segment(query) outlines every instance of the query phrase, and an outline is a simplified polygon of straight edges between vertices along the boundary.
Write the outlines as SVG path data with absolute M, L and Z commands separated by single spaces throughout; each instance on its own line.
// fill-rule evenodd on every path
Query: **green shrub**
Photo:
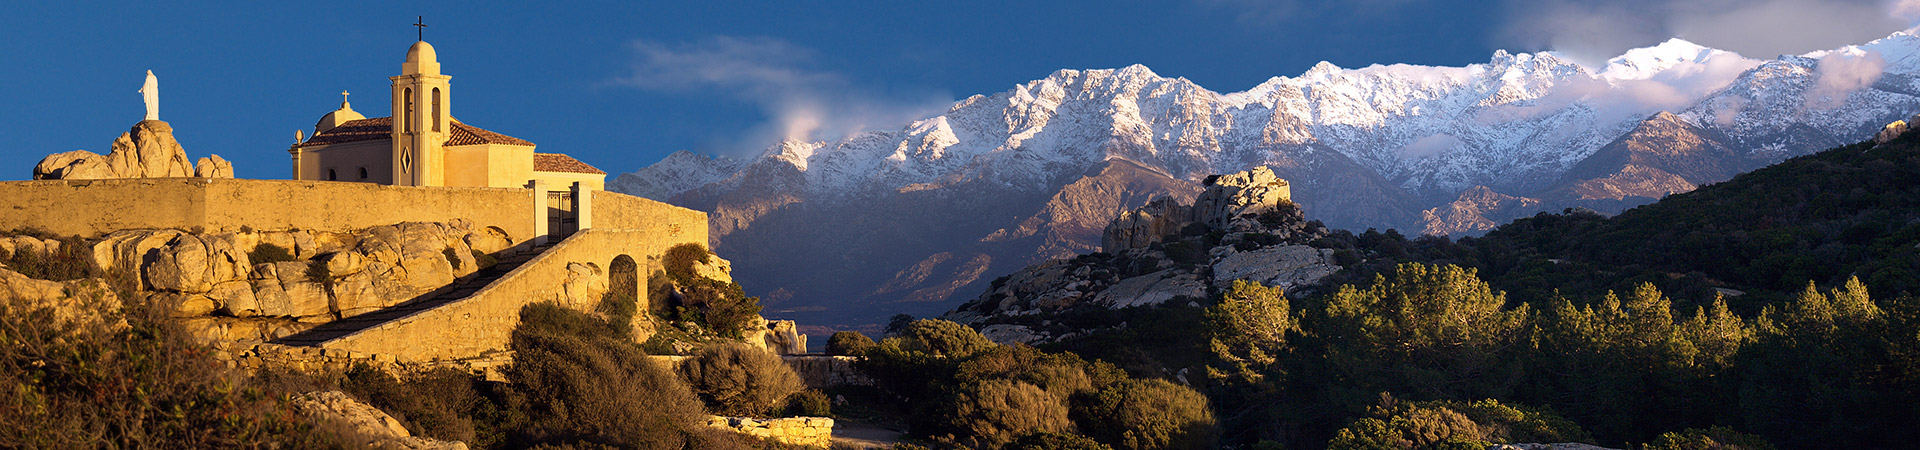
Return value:
M 964 358 L 978 352 L 999 346 L 970 327 L 942 319 L 921 319 L 911 323 L 902 334 L 911 349 L 922 351 L 938 356 L 944 356 L 952 358 Z
M 680 373 L 694 391 L 716 414 L 740 416 L 763 416 L 776 411 L 788 397 L 804 388 L 799 376 L 776 355 L 766 351 L 737 343 L 705 345 L 680 364 Z
M 473 386 L 481 380 L 469 373 L 449 368 L 438 369 L 403 381 L 383 371 L 361 364 L 348 369 L 339 385 L 343 390 L 386 412 L 407 427 L 411 434 L 445 440 L 456 440 L 484 447 L 483 442 L 477 441 L 474 420 L 462 414 L 490 405 Z
M 701 278 L 683 287 L 684 304 L 681 308 L 681 320 L 700 324 L 716 335 L 733 338 L 741 337 L 749 324 L 757 318 L 762 308 L 757 297 L 748 297 L 737 283 L 729 283 Z
M 1093 392 L 1099 387 L 1088 373 L 1091 364 L 1070 353 L 1051 354 L 1023 346 L 999 346 L 980 352 L 959 365 L 955 379 L 963 381 L 980 381 L 994 379 L 1005 379 L 1022 381 L 1043 389 L 1063 401 L 1075 395 Z
M 1025 435 L 1000 449 L 1002 450 L 1112 450 L 1112 447 L 1100 443 L 1088 437 L 1082 435 L 1042 432 Z
M 60 241 L 59 249 L 51 254 L 22 249 L 18 249 L 0 261 L 5 263 L 7 269 L 34 279 L 61 281 L 100 276 L 92 261 L 91 246 L 79 238 L 55 238 L 50 237 L 42 238 Z
M 961 388 L 954 396 L 948 409 L 942 415 L 943 428 L 959 434 L 958 443 L 974 448 L 995 448 L 1010 442 L 1018 437 L 1038 432 L 1071 432 L 1075 427 L 1068 417 L 1068 408 L 1062 400 L 1031 384 L 1014 380 L 994 379 L 970 384 Z
M 261 242 L 255 246 L 255 248 L 248 253 L 249 261 L 254 264 L 294 261 L 298 260 L 291 250 L 271 243 Z
M 1646 450 L 1773 450 L 1775 446 L 1759 436 L 1740 432 L 1724 427 L 1714 427 L 1709 429 L 1688 429 L 1678 432 L 1663 433 L 1645 447 Z
M 704 425 L 704 415 L 698 399 L 681 379 L 659 365 L 630 342 L 612 336 L 609 325 L 592 315 L 543 302 L 522 307 L 521 323 L 513 332 L 510 345 L 516 361 L 505 370 L 516 394 L 514 400 L 525 413 L 526 423 L 517 425 L 512 446 L 596 444 L 628 448 L 663 449 L 698 448 L 741 448 L 734 438 L 716 433 Z
M 831 402 L 825 393 L 815 388 L 794 393 L 787 398 L 786 414 L 790 416 L 832 417 Z
M 1212 446 L 1216 437 L 1215 420 L 1206 397 L 1190 388 L 1159 379 L 1123 381 L 1103 390 L 1078 413 L 1076 421 L 1088 435 L 1117 449 L 1132 450 L 1159 449 L 1204 449 Z
M 1483 448 L 1492 443 L 1559 442 L 1588 442 L 1593 438 L 1573 423 L 1547 410 L 1505 405 L 1490 399 L 1467 403 L 1447 401 L 1421 402 L 1401 402 L 1383 392 L 1379 406 L 1370 409 L 1371 417 L 1363 418 L 1338 431 L 1328 448 L 1345 450 L 1366 449 L 1442 449 L 1465 445 Z
M 210 358 L 211 350 L 180 329 L 163 308 L 137 301 L 118 308 L 110 302 L 78 301 L 59 315 L 49 308 L 28 310 L 11 301 L 0 301 L 0 387 L 0 446 L 22 448 L 226 448 L 244 444 L 267 448 L 349 448 L 334 429 L 316 427 L 313 421 L 293 408 L 288 400 L 294 393 L 261 383 Z M 107 319 L 101 322 L 75 322 L 73 312 Z
M 692 243 L 676 245 L 668 249 L 662 257 L 662 264 L 668 277 L 675 282 L 684 285 L 692 282 L 696 277 L 693 267 L 696 264 L 702 264 L 709 263 L 711 254 L 703 245 Z
M 869 337 L 861 333 L 849 331 L 842 331 L 832 334 L 825 349 L 827 354 L 838 356 L 860 356 L 878 344 Z

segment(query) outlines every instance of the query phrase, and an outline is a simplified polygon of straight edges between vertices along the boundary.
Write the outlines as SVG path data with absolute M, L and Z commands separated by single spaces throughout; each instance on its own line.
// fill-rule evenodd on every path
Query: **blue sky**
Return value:
M 1232 0 L 1142 1 L 1112 0 L 1079 2 L 983 1 L 584 2 L 552 7 L 546 2 L 349 2 L 190 4 L 65 2 L 9 5 L 0 29 L 0 179 L 25 179 L 43 155 L 78 149 L 102 152 L 144 114 L 137 89 L 149 68 L 160 77 L 162 114 L 193 159 L 215 152 L 234 162 L 241 178 L 286 178 L 294 129 L 308 130 L 350 90 L 357 110 L 369 116 L 387 116 L 385 93 L 415 35 L 414 16 L 426 16 L 427 34 L 453 84 L 451 111 L 467 123 L 533 141 L 541 151 L 571 154 L 613 174 L 636 170 L 678 149 L 711 154 L 753 154 L 786 134 L 824 135 L 859 128 L 890 129 L 968 95 L 998 92 L 1064 68 L 1115 68 L 1137 63 L 1224 92 L 1243 90 L 1273 76 L 1295 76 L 1323 59 L 1344 67 L 1399 63 L 1455 66 L 1485 61 L 1496 47 L 1518 51 L 1556 50 L 1593 60 L 1676 36 L 1762 58 L 1862 42 L 1907 27 L 1920 12 L 1909 0 L 1633 0 L 1620 2 L 1357 0 L 1339 2 Z

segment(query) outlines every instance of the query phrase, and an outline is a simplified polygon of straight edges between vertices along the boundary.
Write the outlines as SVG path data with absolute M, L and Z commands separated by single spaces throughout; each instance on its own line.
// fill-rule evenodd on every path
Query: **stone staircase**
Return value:
M 559 239 L 500 258 L 494 265 L 464 277 L 447 286 L 399 304 L 379 310 L 329 322 L 303 332 L 275 339 L 269 343 L 291 346 L 318 346 L 322 343 L 453 302 L 470 296 L 515 270 L 551 248 Z

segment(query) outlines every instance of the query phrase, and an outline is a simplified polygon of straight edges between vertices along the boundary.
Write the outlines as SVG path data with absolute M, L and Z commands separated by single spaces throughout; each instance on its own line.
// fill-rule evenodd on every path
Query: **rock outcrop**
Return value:
M 1169 304 L 1200 305 L 1239 279 L 1290 289 L 1314 285 L 1339 270 L 1333 251 L 1306 245 L 1328 232 L 1317 222 L 1309 222 L 1289 199 L 1288 184 L 1263 167 L 1240 173 L 1212 177 L 1192 208 L 1164 198 L 1120 215 L 1103 230 L 1104 252 L 1038 263 L 995 281 L 988 292 L 944 316 L 948 319 L 981 327 L 984 334 L 997 342 L 1041 343 L 1067 338 L 1083 332 L 1053 325 L 1045 317 L 1090 308 L 1112 309 Z
M 361 444 L 367 448 L 421 450 L 464 450 L 469 447 L 464 443 L 443 441 L 413 436 L 400 422 L 381 410 L 359 401 L 340 391 L 319 391 L 294 397 L 291 402 L 295 409 L 321 420 L 335 422 L 346 428 L 353 435 L 365 439 Z
M 1209 177 L 1204 183 L 1205 189 L 1193 203 L 1191 221 L 1204 224 L 1213 229 L 1231 231 L 1247 231 L 1257 228 L 1257 224 L 1250 223 L 1260 214 L 1273 210 L 1281 203 L 1291 203 L 1290 183 L 1286 180 L 1277 178 L 1270 168 L 1261 166 L 1246 171 Z
M 123 318 L 115 316 L 122 307 L 121 299 L 100 279 L 85 279 L 65 281 L 36 280 L 0 266 L 0 313 L 19 315 L 47 309 L 51 326 L 60 327 L 71 325 L 76 330 L 115 330 L 128 326 Z
M 1178 234 L 1189 221 L 1191 212 L 1189 207 L 1180 204 L 1175 198 L 1163 197 L 1154 200 L 1141 208 L 1123 212 L 1104 228 L 1102 234 L 1102 252 L 1115 252 L 1138 248 L 1144 248 L 1163 241 L 1166 237 Z
M 146 120 L 138 123 L 112 143 L 110 153 L 103 156 L 83 149 L 50 155 L 42 159 L 33 169 L 33 179 L 93 179 L 183 177 L 232 178 L 234 169 L 230 163 L 216 155 L 201 159 L 197 168 L 174 137 L 172 128 L 166 121 Z
M 296 333 L 325 322 L 378 310 L 427 294 L 481 268 L 468 241 L 503 250 L 509 239 L 496 229 L 475 230 L 463 220 L 446 223 L 410 222 L 345 232 L 299 230 L 198 233 L 167 229 L 122 230 L 104 236 L 92 246 L 93 265 L 106 273 L 122 273 L 132 278 L 147 299 L 167 306 L 175 317 L 183 318 L 193 334 L 212 340 L 264 341 Z M 11 248 L 57 249 L 58 242 L 14 237 L 0 239 L 0 250 Z M 598 299 L 606 290 L 604 276 L 599 276 L 597 291 L 591 285 L 578 289 L 583 298 Z
M 1880 144 L 1884 144 L 1897 138 L 1908 132 L 1913 127 L 1920 123 L 1920 114 L 1917 114 L 1910 119 L 1902 121 L 1895 121 L 1886 125 L 1874 136 L 1873 141 L 1876 145 Z

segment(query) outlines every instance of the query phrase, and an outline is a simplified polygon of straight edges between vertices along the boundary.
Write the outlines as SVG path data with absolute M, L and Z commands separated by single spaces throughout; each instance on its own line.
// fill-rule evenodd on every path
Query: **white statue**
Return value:
M 158 113 L 158 92 L 159 90 L 157 80 L 151 70 L 147 70 L 145 82 L 142 88 L 139 92 L 143 94 L 143 98 L 146 108 L 146 113 L 145 120 L 159 120 Z

